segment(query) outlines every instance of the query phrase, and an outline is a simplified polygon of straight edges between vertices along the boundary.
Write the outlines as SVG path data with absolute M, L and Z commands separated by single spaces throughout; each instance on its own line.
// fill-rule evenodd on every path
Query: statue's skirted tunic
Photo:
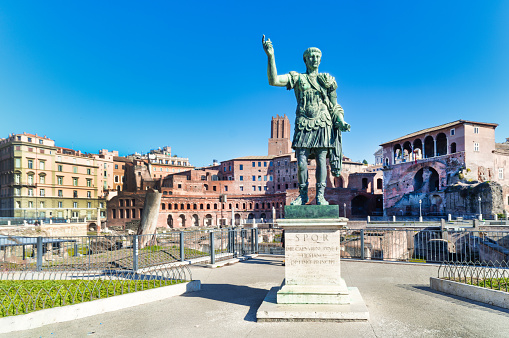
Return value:
M 294 136 L 292 144 L 292 149 L 305 148 L 311 149 L 316 148 L 327 148 L 332 172 L 334 176 L 339 176 L 342 168 L 341 125 L 344 113 L 342 107 L 338 104 L 331 103 L 336 101 L 336 90 L 338 86 L 336 80 L 329 73 L 320 73 L 316 76 L 291 71 L 288 78 L 289 80 L 286 87 L 289 90 L 293 89 L 297 100 L 296 119 L 295 123 Z M 314 153 L 310 151 L 310 158 L 313 158 Z
M 317 76 L 312 76 L 308 74 L 302 74 L 295 72 L 290 72 L 289 80 L 287 86 L 288 90 L 294 89 L 294 91 L 297 101 L 295 128 L 294 136 L 292 144 L 292 149 L 301 148 L 334 148 L 334 141 L 332 131 L 332 119 L 327 107 L 323 101 L 322 95 L 319 90 L 320 82 L 329 86 L 324 90 L 335 90 L 337 85 L 333 78 L 328 74 L 322 73 Z M 325 82 L 327 78 L 332 78 L 332 81 Z

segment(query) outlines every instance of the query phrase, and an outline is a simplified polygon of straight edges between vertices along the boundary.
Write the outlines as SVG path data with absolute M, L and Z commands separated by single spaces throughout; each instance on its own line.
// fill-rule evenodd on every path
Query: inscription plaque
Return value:
M 285 230 L 285 256 L 286 260 L 285 275 L 287 285 L 337 285 L 340 279 L 339 230 L 308 231 L 304 232 L 296 230 Z
M 279 225 L 285 230 L 285 280 L 284 284 L 277 294 L 277 302 L 284 304 L 348 304 L 350 300 L 347 286 L 341 277 L 340 264 L 340 229 L 347 223 L 341 219 L 283 219 L 278 221 Z

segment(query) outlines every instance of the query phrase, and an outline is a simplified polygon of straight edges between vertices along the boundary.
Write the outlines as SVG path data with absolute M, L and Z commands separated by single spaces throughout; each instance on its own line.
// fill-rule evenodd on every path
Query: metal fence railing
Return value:
M 237 228 L 230 229 L 185 231 L 175 231 L 150 235 L 101 236 L 35 237 L 11 236 L 0 235 L 0 271 L 68 271 L 101 270 L 136 270 L 182 261 L 198 259 L 215 263 L 215 261 L 258 252 L 258 229 L 254 228 L 247 229 Z
M 215 263 L 216 261 L 253 253 L 283 255 L 282 230 L 278 228 L 267 229 L 249 228 L 225 228 L 221 229 L 205 229 L 193 231 L 173 231 L 151 235 L 42 237 L 0 236 L 0 271 L 21 270 L 38 271 L 130 270 L 135 271 L 164 264 L 190 260 Z M 450 230 L 438 227 L 434 228 L 390 229 L 384 228 L 356 229 L 341 229 L 341 258 L 346 259 L 350 258 L 372 260 L 432 262 L 438 263 L 446 261 L 465 262 L 509 261 L 509 231 Z
M 494 261 L 509 262 L 509 232 L 501 231 L 452 230 L 436 228 L 389 229 L 385 228 L 361 229 L 347 229 L 341 230 L 341 258 L 346 259 L 350 258 L 357 259 L 439 263 L 445 261 L 477 261 L 481 262 Z M 282 229 L 259 229 L 259 239 L 258 254 L 284 254 L 284 248 L 281 242 Z
M 468 261 L 509 261 L 509 232 L 499 231 L 450 230 L 437 228 L 438 229 L 376 229 L 342 230 L 341 254 L 343 258 L 378 259 L 378 260 L 434 262 L 453 261 L 463 262 Z
M 486 262 L 442 262 L 438 270 L 438 278 L 445 279 L 467 284 L 508 292 L 509 290 L 509 262 L 488 261 Z

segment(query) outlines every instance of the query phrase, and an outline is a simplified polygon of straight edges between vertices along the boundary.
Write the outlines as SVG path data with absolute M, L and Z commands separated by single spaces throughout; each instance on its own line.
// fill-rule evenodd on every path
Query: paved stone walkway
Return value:
M 321 323 L 292 322 L 256 323 L 256 311 L 270 288 L 281 283 L 284 276 L 284 269 L 281 258 L 259 257 L 235 265 L 214 269 L 209 269 L 199 266 L 192 267 L 193 279 L 201 279 L 203 287 L 201 291 L 161 301 L 65 323 L 49 325 L 42 328 L 5 335 L 0 337 L 83 337 L 87 336 L 110 337 L 307 337 L 509 337 L 509 311 L 436 292 L 429 288 L 429 277 L 437 275 L 437 267 L 428 265 L 395 264 L 374 262 L 342 261 L 342 273 L 348 285 L 358 287 L 370 311 L 369 322 Z

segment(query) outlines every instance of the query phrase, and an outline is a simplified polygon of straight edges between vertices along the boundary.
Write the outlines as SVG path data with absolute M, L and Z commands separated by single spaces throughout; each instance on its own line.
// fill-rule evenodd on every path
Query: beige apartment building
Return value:
M 106 217 L 106 200 L 109 190 L 113 190 L 113 154 L 104 153 L 96 154 L 85 154 L 75 150 L 55 146 L 55 142 L 45 136 L 24 133 L 22 134 L 13 134 L 4 139 L 0 139 L 0 217 L 11 217 L 29 219 L 97 219 L 98 211 L 101 217 Z

